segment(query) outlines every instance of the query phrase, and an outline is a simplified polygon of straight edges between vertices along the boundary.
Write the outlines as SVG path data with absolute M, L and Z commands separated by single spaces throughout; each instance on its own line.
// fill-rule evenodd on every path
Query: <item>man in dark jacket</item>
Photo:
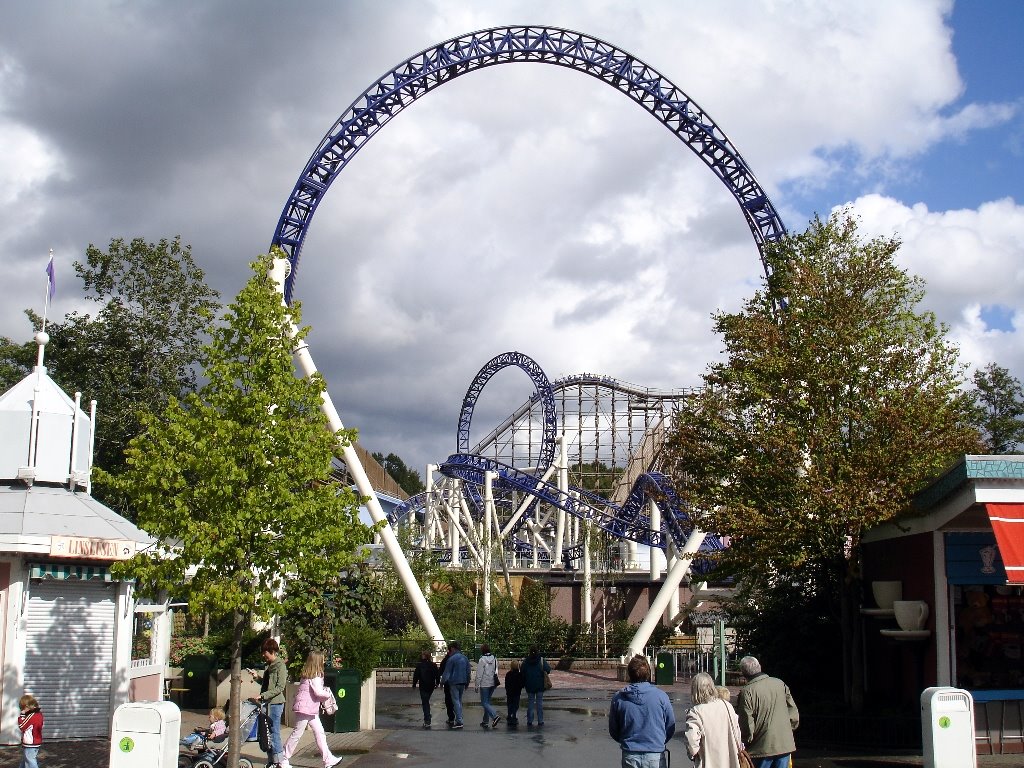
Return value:
M 452 649 L 449 647 L 446 652 L 440 663 L 439 670 L 441 677 L 441 683 L 443 691 L 446 711 L 446 723 L 449 728 L 453 727 L 455 720 L 455 716 L 454 701 L 452 697 L 450 684 L 444 681 L 444 674 L 447 663 L 452 654 Z
M 609 712 L 609 734 L 621 747 L 621 768 L 659 768 L 662 764 L 663 754 L 675 730 L 675 718 L 670 700 L 665 693 L 651 684 L 651 666 L 645 657 L 636 655 L 629 663 L 626 670 L 631 683 L 613 696 Z
M 449 684 L 452 695 L 454 707 L 455 722 L 451 727 L 455 729 L 463 729 L 463 713 L 462 698 L 470 680 L 471 668 L 469 660 L 460 650 L 460 645 L 456 640 L 449 644 L 450 654 L 442 674 L 442 682 Z
M 429 652 L 423 650 L 420 660 L 415 669 L 411 687 L 416 688 L 418 683 L 420 690 L 420 695 L 424 716 L 423 729 L 431 729 L 431 721 L 430 698 L 439 681 L 440 674 L 437 667 L 431 659 Z
M 742 739 L 757 768 L 787 768 L 795 748 L 793 732 L 799 725 L 799 711 L 785 682 L 762 673 L 759 661 L 751 655 L 740 659 L 740 672 L 748 680 L 738 695 L 737 709 Z

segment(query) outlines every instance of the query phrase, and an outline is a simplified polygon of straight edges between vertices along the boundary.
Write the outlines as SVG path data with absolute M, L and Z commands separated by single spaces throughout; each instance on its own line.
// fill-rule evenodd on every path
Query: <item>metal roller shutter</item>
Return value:
M 109 735 L 110 702 L 116 608 L 114 586 L 100 582 L 62 581 L 31 581 L 27 609 L 27 629 L 25 671 L 25 690 L 37 698 L 46 718 L 44 733 L 46 739 L 100 737 Z

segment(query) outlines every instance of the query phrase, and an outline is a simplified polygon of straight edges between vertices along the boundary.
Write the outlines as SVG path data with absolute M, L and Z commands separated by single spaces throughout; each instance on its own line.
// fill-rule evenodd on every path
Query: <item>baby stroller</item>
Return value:
M 177 768 L 213 768 L 225 765 L 228 751 L 228 730 L 222 736 L 216 739 L 208 739 L 202 736 L 193 748 L 179 752 Z M 238 728 L 243 742 L 250 740 L 250 736 L 255 726 L 257 717 L 259 711 L 258 707 L 247 702 L 241 702 L 240 711 L 241 722 Z M 239 757 L 239 768 L 254 768 L 253 763 L 247 757 Z

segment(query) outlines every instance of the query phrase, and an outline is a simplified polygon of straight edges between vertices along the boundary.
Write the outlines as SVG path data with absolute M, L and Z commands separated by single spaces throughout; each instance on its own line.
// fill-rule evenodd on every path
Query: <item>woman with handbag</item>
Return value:
M 535 716 L 538 726 L 544 726 L 543 697 L 546 688 L 545 679 L 551 668 L 541 655 L 537 646 L 531 646 L 529 655 L 523 659 L 520 667 L 524 680 L 524 687 L 528 695 L 527 708 L 527 727 L 533 727 Z
M 293 706 L 296 721 L 295 726 L 283 749 L 284 759 L 280 768 L 291 768 L 289 760 L 307 726 L 312 730 L 325 767 L 330 768 L 341 762 L 344 757 L 332 755 L 328 746 L 324 729 L 319 717 L 321 706 L 329 701 L 333 704 L 334 700 L 332 691 L 324 686 L 324 653 L 312 650 L 308 655 L 301 673 L 301 679 Z
M 737 714 L 730 703 L 719 697 L 713 678 L 706 673 L 699 673 L 691 680 L 691 694 L 692 706 L 686 717 L 684 737 L 687 753 L 696 768 L 741 768 L 740 755 L 742 748 Z

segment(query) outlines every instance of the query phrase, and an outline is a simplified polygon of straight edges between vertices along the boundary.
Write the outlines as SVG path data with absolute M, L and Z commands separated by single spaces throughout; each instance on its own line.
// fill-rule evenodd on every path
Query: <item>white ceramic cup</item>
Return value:
M 871 584 L 872 594 L 879 609 L 892 609 L 895 601 L 902 599 L 902 581 L 873 581 Z
M 893 608 L 896 620 L 901 629 L 905 631 L 916 631 L 922 629 L 929 615 L 929 609 L 926 601 L 916 600 L 898 600 L 893 603 Z

